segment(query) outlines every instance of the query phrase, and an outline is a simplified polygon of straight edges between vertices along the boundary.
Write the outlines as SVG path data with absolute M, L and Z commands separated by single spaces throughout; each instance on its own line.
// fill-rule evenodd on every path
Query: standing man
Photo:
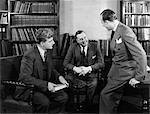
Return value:
M 35 112 L 40 113 L 48 113 L 52 110 L 54 111 L 53 113 L 63 112 L 65 107 L 66 101 L 67 103 L 68 98 L 67 94 L 62 90 L 58 91 L 55 91 L 54 88 L 58 82 L 59 83 L 66 84 L 68 87 L 68 84 L 64 77 L 59 74 L 53 67 L 52 62 L 52 52 L 53 46 L 55 43 L 53 39 L 53 31 L 52 33 L 51 29 L 46 29 L 42 28 L 37 31 L 36 36 L 37 40 L 37 44 L 26 52 L 23 57 L 21 63 L 20 73 L 19 80 L 27 84 L 32 84 L 35 86 L 35 90 L 33 96 L 33 105 L 35 109 Z M 29 92 L 21 89 L 17 89 L 16 94 L 20 95 L 19 94 L 20 92 L 24 93 L 20 96 L 20 99 L 25 100 L 28 98 L 29 94 Z
M 147 72 L 146 69 L 147 63 L 146 54 L 144 50 L 138 41 L 136 36 L 132 30 L 132 29 L 117 20 L 117 16 L 116 16 L 115 12 L 109 9 L 105 9 L 100 15 L 101 22 L 106 29 L 111 30 L 115 33 L 114 34 L 111 40 L 110 45 L 111 51 L 113 56 L 112 61 L 112 65 L 108 74 L 108 80 L 107 84 L 103 90 L 102 91 L 100 97 L 100 114 L 111 113 L 116 113 L 121 98 L 123 94 L 123 88 L 126 83 L 128 83 L 132 86 L 134 87 L 134 86 L 145 78 Z
M 71 85 L 76 85 L 80 88 L 87 86 L 88 103 L 91 103 L 93 98 L 94 93 L 97 85 L 97 70 L 103 67 L 104 65 L 104 63 L 102 55 L 100 51 L 93 45 L 91 45 L 87 37 L 85 32 L 81 30 L 80 30 L 75 33 L 76 42 L 72 45 L 71 45 L 64 60 L 64 66 L 70 71 L 68 75 L 67 74 L 67 79 L 68 79 Z

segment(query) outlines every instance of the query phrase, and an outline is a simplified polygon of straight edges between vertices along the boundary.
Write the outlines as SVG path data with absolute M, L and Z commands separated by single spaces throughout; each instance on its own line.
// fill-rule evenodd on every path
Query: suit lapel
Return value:
M 112 39 L 110 43 L 110 48 L 113 50 L 115 47 L 116 43 L 116 39 L 118 39 L 122 36 L 119 34 L 121 29 L 121 25 L 120 22 L 116 30 Z
M 52 50 L 48 50 L 47 59 L 48 71 L 48 75 L 47 79 L 49 80 L 51 76 L 52 68 L 53 67 L 52 64 L 52 58 L 51 53 L 53 52 L 49 52 Z
M 87 52 L 88 62 L 91 60 L 93 54 L 92 53 L 92 48 L 90 44 L 89 43 Z
M 36 64 L 38 71 L 38 72 L 40 79 L 43 79 L 43 65 L 42 61 L 43 63 L 42 58 L 39 51 L 37 47 L 35 47 L 35 53 L 36 63 L 38 64 Z

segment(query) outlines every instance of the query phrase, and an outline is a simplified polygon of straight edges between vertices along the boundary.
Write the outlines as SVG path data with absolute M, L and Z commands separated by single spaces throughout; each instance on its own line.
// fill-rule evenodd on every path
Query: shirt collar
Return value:
M 115 20 L 115 26 L 113 30 L 114 31 L 116 31 L 117 27 L 119 23 L 119 21 L 117 20 Z
M 84 48 L 85 56 L 87 53 L 88 46 L 85 46 Z M 80 45 L 81 49 L 81 53 L 83 50 L 83 46 Z
M 38 45 L 37 46 L 37 47 L 43 60 L 43 62 L 45 58 L 44 57 L 45 50 L 43 49 Z

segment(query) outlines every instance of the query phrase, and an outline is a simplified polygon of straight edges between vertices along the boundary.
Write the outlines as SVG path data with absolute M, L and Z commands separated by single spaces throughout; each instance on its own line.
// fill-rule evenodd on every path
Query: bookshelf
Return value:
M 132 28 L 136 35 L 139 42 L 141 43 L 147 54 L 147 57 L 150 58 L 150 0 L 122 0 L 120 1 L 121 15 L 121 21 L 125 24 Z
M 0 57 L 4 57 L 12 55 L 12 51 L 11 48 L 12 50 L 12 45 L 11 44 L 7 38 L 8 32 L 8 11 L 6 10 L 0 10 Z
M 54 38 L 56 45 L 55 43 L 53 54 L 54 56 L 59 54 L 59 0 L 8 0 L 8 30 L 7 39 L 11 41 L 13 45 L 13 55 L 21 55 L 28 49 L 33 45 L 36 43 L 36 39 L 35 34 L 36 30 L 40 28 L 47 28 L 51 29 L 54 33 Z

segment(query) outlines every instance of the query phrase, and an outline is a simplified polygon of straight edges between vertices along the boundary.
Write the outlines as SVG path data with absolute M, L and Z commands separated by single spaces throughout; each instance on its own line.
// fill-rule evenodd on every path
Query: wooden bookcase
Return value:
M 4 57 L 12 55 L 12 46 L 8 39 L 7 40 L 8 30 L 8 11 L 6 10 L 0 10 L 0 57 Z
M 121 15 L 121 21 L 125 24 L 132 28 L 135 33 L 137 37 L 138 41 L 140 41 L 147 54 L 147 57 L 150 58 L 150 0 L 122 0 L 120 1 Z
M 36 40 L 35 33 L 38 28 L 47 28 L 51 29 L 54 33 L 54 38 L 56 45 L 55 43 L 53 56 L 58 55 L 59 51 L 59 0 L 8 0 L 8 33 L 7 38 L 12 42 L 13 46 L 13 55 L 21 55 L 29 48 L 33 45 L 35 44 Z

